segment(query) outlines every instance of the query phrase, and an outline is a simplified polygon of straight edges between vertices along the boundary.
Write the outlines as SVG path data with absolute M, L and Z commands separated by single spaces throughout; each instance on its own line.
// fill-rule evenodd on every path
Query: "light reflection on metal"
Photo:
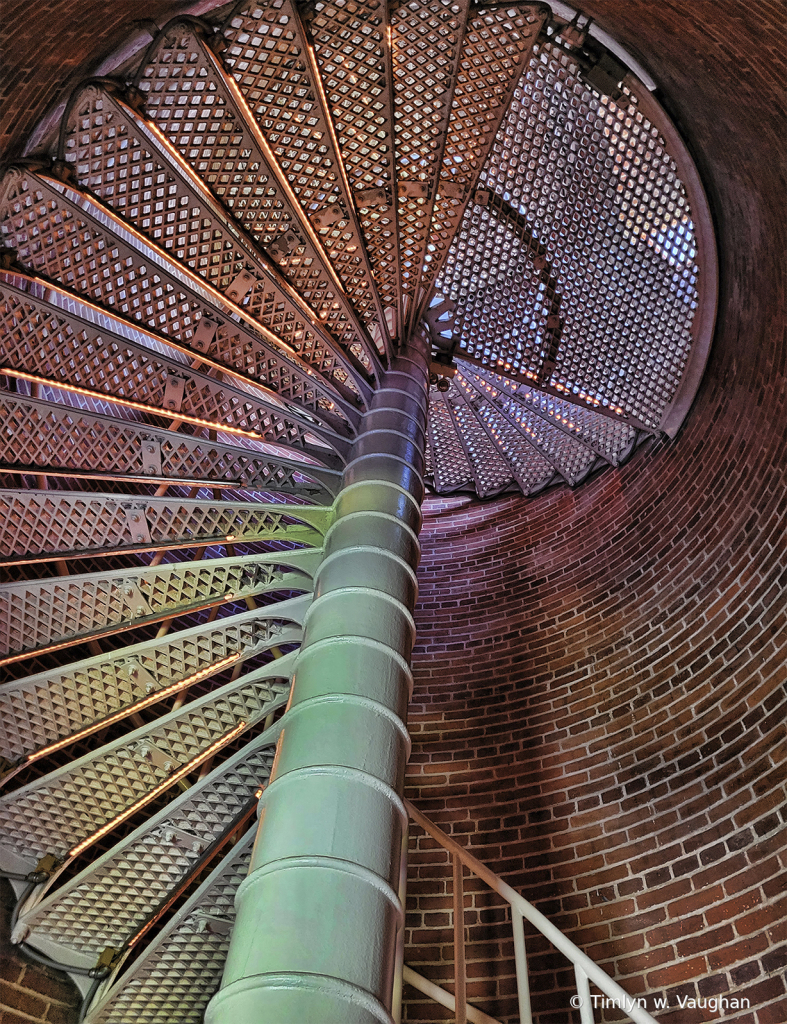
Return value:
M 275 493 L 308 495 L 317 500 L 331 499 L 341 477 L 336 471 L 270 455 L 260 451 L 82 410 L 58 403 L 0 392 L 0 417 L 6 437 L 5 471 L 28 472 L 39 466 L 48 473 L 70 476 L 144 480 L 161 477 L 186 484 L 253 487 Z
M 290 0 L 281 0 L 275 6 L 242 0 L 231 11 L 222 29 L 225 42 L 221 59 L 246 100 L 250 112 L 271 149 L 272 158 L 290 171 L 287 177 L 301 205 L 317 232 L 364 322 L 374 337 L 375 326 L 382 336 L 381 353 L 390 362 L 392 351 L 383 309 L 372 278 L 371 262 L 362 236 L 344 163 L 339 156 L 339 148 L 322 80 L 296 5 Z M 276 50 L 270 49 L 270 39 L 277 38 Z
M 220 672 L 225 668 L 243 660 L 244 655 L 239 653 L 219 660 L 206 668 L 160 690 L 153 691 L 149 696 L 138 701 L 105 718 L 97 720 L 87 727 L 57 742 L 41 748 L 26 756 L 24 763 L 28 764 L 75 743 L 97 731 L 103 729 L 136 713 L 145 708 L 157 703 L 166 697 Z
M 326 254 L 318 235 L 302 212 L 300 205 L 234 79 L 230 77 L 190 23 L 174 20 L 165 26 L 146 54 L 134 83 L 144 96 L 147 116 L 151 119 L 145 127 L 165 139 L 177 162 L 186 161 L 199 176 L 203 176 L 214 192 L 241 221 L 244 227 L 261 246 L 269 251 L 282 230 L 294 232 L 296 253 L 290 258 L 278 259 L 279 266 L 293 286 L 303 291 L 302 266 L 317 267 L 326 275 L 332 290 L 330 304 L 341 307 L 348 322 L 355 325 L 354 346 L 372 374 L 378 364 L 377 353 L 346 294 L 344 286 Z M 169 49 L 186 50 L 198 62 L 209 107 L 204 105 L 201 94 L 186 91 L 183 97 L 202 104 L 213 128 L 201 140 L 201 148 L 196 148 L 192 135 L 200 114 L 174 122 L 168 119 L 173 108 L 162 102 L 162 96 L 190 89 L 190 81 L 179 77 L 180 62 L 163 53 Z M 235 165 L 242 150 L 249 150 L 250 164 L 260 167 L 271 202 L 261 206 L 246 203 L 244 190 L 225 187 L 226 179 L 239 169 Z M 268 206 L 277 208 L 278 216 L 267 221 Z M 164 94 L 158 91 L 167 87 L 164 80 L 172 74 L 172 81 Z M 222 133 L 229 133 L 228 146 L 220 143 Z M 329 311 L 324 304 L 317 314 Z
M 225 747 L 246 728 L 246 723 L 242 721 L 188 762 L 183 765 L 151 790 L 147 794 L 130 805 L 120 814 L 68 851 L 69 858 L 75 857 L 150 803 L 169 788 L 196 768 L 205 760 Z
M 319 4 L 307 3 L 300 10 L 311 36 L 314 57 L 322 77 L 321 83 L 335 123 L 343 165 L 352 188 L 378 290 L 384 304 L 394 312 L 393 334 L 403 341 L 403 330 L 393 112 L 393 87 L 390 16 L 387 4 L 380 5 L 374 0 L 360 0 L 350 8 L 344 3 L 328 0 Z
M 10 377 L 69 392 L 73 394 L 107 402 L 115 405 L 156 416 L 161 416 L 171 411 L 111 394 L 103 394 L 94 390 L 0 365 L 0 373 Z M 265 446 L 263 450 L 273 454 L 285 454 L 282 444 L 273 445 L 262 435 L 255 431 L 246 430 L 221 422 L 199 418 L 177 409 L 178 421 L 204 428 L 217 429 L 224 433 L 248 438 L 259 442 Z M 316 463 L 305 460 L 303 464 L 305 469 Z M 297 456 L 299 452 L 290 450 L 288 454 Z

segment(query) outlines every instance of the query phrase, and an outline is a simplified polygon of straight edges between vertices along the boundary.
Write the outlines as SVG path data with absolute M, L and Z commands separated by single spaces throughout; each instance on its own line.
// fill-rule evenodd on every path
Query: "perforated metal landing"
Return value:
M 4 440 L 0 460 L 0 663 L 8 676 L 0 691 L 0 869 L 30 877 L 14 936 L 66 967 L 108 966 L 87 1020 L 198 1021 L 218 982 L 232 919 L 232 895 L 248 863 L 249 823 L 266 780 L 331 508 L 359 423 L 385 368 L 413 332 L 429 332 L 433 351 L 425 484 L 435 494 L 534 494 L 553 484 L 577 485 L 601 468 L 620 466 L 647 436 L 676 433 L 693 399 L 706 358 L 715 312 L 715 256 L 706 201 L 683 143 L 636 73 L 602 47 L 584 17 L 569 23 L 539 3 L 515 3 L 240 0 L 199 19 L 180 15 L 107 77 L 77 86 L 56 128 L 21 159 L 6 162 L 0 184 L 0 416 Z

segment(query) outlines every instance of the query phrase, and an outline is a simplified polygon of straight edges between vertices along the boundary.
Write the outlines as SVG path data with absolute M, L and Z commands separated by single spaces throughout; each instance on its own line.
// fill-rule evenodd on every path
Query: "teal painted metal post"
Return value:
M 335 508 L 293 677 L 293 691 L 268 788 L 263 795 L 260 825 L 249 873 L 237 895 L 238 912 L 222 986 L 208 1008 L 205 1024 L 389 1024 L 397 935 L 404 914 L 397 895 L 402 836 L 408 819 L 401 797 L 409 744 L 405 721 L 412 680 L 408 663 L 414 638 L 413 609 L 415 605 L 428 374 L 426 341 L 419 338 L 384 378 L 363 421 Z

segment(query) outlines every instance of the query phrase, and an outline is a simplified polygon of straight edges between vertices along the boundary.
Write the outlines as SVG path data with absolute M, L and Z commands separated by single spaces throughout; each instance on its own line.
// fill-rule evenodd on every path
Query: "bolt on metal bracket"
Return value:
M 123 599 L 126 610 L 132 618 L 137 618 L 152 614 L 152 610 L 149 605 L 146 599 L 136 584 L 132 581 L 127 580 L 123 584 Z
M 232 922 L 224 918 L 215 917 L 200 910 L 190 916 L 195 925 L 195 933 L 205 933 L 219 935 L 228 935 L 232 929 Z
M 334 203 L 329 207 L 317 213 L 313 216 L 314 225 L 318 228 L 324 228 L 329 227 L 343 219 L 345 215 L 343 209 L 338 203 Z
M 194 333 L 191 340 L 191 346 L 201 352 L 207 353 L 219 326 L 217 322 L 208 317 L 203 315 L 197 323 Z
M 169 372 L 166 377 L 165 388 L 165 392 L 163 402 L 164 409 L 175 412 L 180 412 L 184 396 L 186 382 L 189 378 L 185 376 Z
M 144 474 L 150 476 L 162 476 L 161 442 L 155 438 L 141 438 L 142 458 L 142 469 Z
M 128 749 L 137 757 L 169 773 L 182 766 L 182 762 L 169 753 L 162 750 L 153 743 L 147 740 L 144 740 L 134 744 L 130 744 Z
M 360 209 L 389 205 L 389 199 L 385 188 L 370 188 L 356 191 L 354 195 L 357 207 Z
M 268 248 L 268 252 L 273 258 L 278 259 L 286 257 L 299 243 L 298 237 L 295 233 L 290 231 L 278 235 Z
M 429 185 L 425 182 L 410 180 L 398 182 L 398 194 L 400 198 L 423 198 L 428 199 L 429 195 Z
M 123 503 L 122 506 L 125 512 L 128 530 L 131 536 L 132 542 L 139 544 L 151 544 L 151 537 L 146 514 L 147 507 L 146 503 Z
M 133 684 L 143 684 L 146 695 L 151 693 L 160 688 L 159 684 L 151 674 L 144 667 L 134 660 L 130 660 L 118 667 L 118 674 L 124 676 Z
M 171 825 L 167 825 L 159 830 L 164 844 L 170 844 L 182 848 L 188 849 L 197 854 L 202 853 L 206 845 L 205 841 L 197 835 Z
M 240 303 L 253 286 L 255 279 L 253 274 L 247 270 L 241 270 L 236 276 L 230 284 L 226 292 L 227 297 L 237 303 Z

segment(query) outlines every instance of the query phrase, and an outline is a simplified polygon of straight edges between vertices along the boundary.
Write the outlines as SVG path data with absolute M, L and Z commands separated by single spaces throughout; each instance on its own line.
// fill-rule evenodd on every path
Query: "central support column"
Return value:
M 428 379 L 426 343 L 419 339 L 384 378 L 364 418 L 336 503 L 293 677 L 292 694 L 269 785 L 262 797 L 261 820 L 250 869 L 236 896 L 237 916 L 222 986 L 208 1008 L 205 1024 L 389 1024 L 397 932 L 404 920 L 397 894 L 402 836 L 408 820 L 401 798 L 409 745 L 405 722 L 412 681 L 409 663 L 415 633 L 414 620 Z

